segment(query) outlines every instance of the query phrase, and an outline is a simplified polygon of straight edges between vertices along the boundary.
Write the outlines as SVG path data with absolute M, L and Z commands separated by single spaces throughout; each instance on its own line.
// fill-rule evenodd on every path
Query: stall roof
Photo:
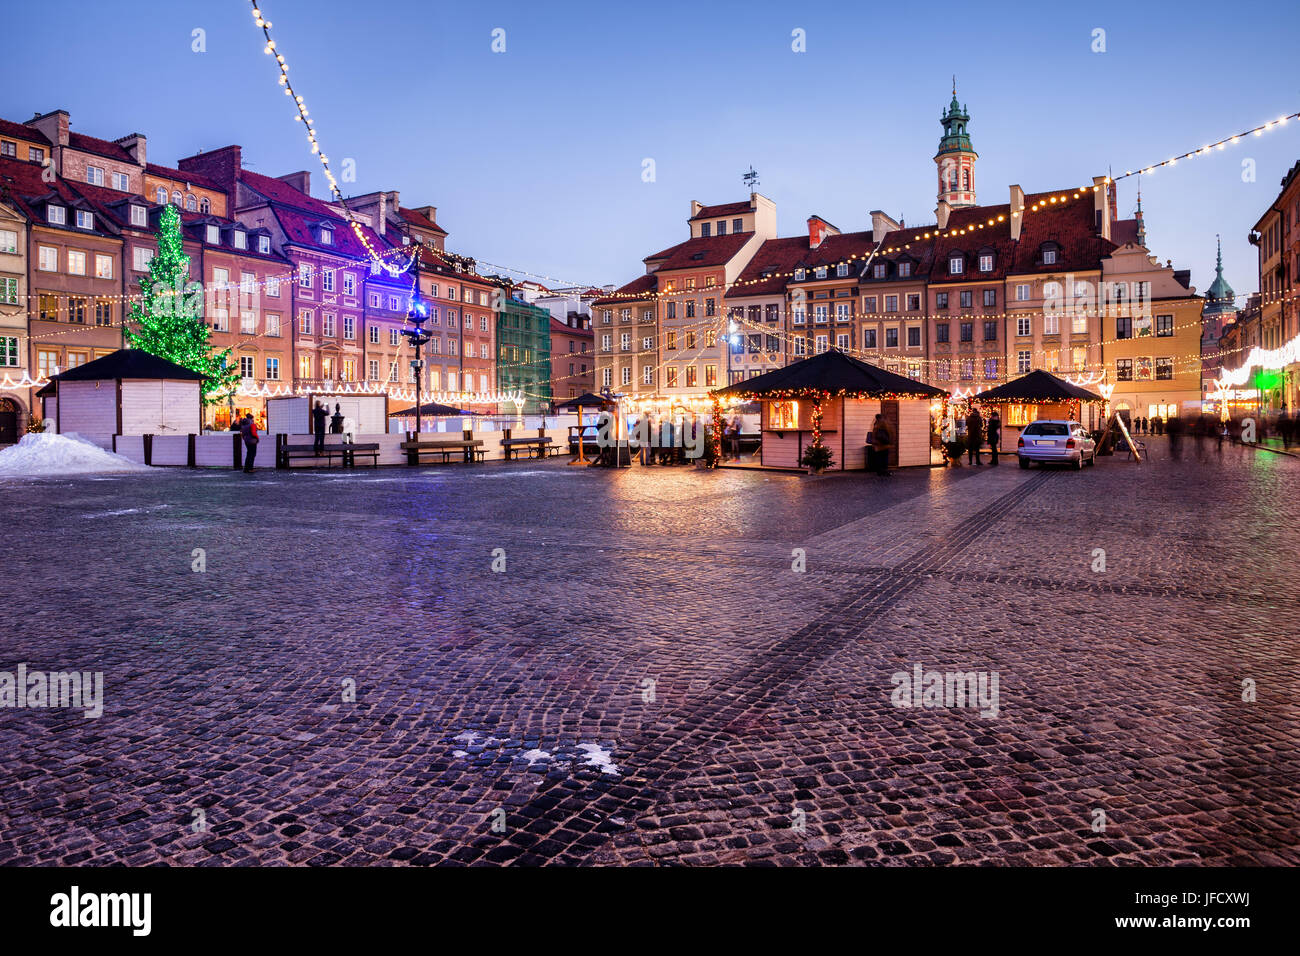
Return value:
M 612 399 L 587 392 L 579 396 L 556 404 L 555 409 L 570 408 L 598 407 L 603 408 L 614 406 L 616 402 Z
M 869 364 L 833 349 L 812 357 L 714 391 L 715 395 L 758 398 L 792 395 L 826 393 L 851 397 L 881 397 L 893 395 L 923 398 L 945 395 L 943 390 Z
M 203 377 L 200 373 L 139 349 L 120 349 L 108 355 L 63 372 L 54 377 L 59 381 L 80 381 L 130 379 L 156 379 L 201 381 Z
M 440 403 L 430 402 L 419 406 L 418 413 L 422 416 L 466 416 L 470 413 Z M 389 418 L 396 417 L 413 416 L 417 414 L 416 406 L 389 413 Z
M 1014 380 L 976 394 L 973 398 L 979 402 L 1049 403 L 1076 400 L 1100 403 L 1104 401 L 1102 397 L 1079 386 L 1074 385 L 1044 370 L 1034 370 Z

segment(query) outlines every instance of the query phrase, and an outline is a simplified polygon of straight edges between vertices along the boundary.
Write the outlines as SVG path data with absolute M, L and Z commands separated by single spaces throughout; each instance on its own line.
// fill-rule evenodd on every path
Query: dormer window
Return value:
M 826 278 L 827 274 L 827 266 L 821 266 L 815 268 L 815 278 L 820 279 Z
M 794 270 L 794 280 L 800 282 L 805 280 L 806 276 L 806 270 L 801 267 Z
M 209 245 L 220 245 L 220 230 L 218 226 L 209 224 L 206 228 L 206 240 Z
M 873 277 L 876 279 L 884 279 L 887 275 L 888 265 L 884 262 L 878 262 L 873 265 Z
M 328 245 L 333 243 L 333 230 L 328 227 L 322 227 L 320 231 L 320 243 Z
M 66 211 L 65 207 L 58 205 L 47 205 L 47 221 L 52 224 L 61 225 L 66 224 Z
M 898 263 L 898 275 L 901 277 L 910 277 L 912 273 L 912 263 L 909 261 L 903 261 Z
M 94 219 L 92 213 L 85 211 L 78 210 L 76 213 L 76 224 L 78 228 L 85 229 L 93 229 L 94 225 Z
M 147 226 L 147 212 L 144 206 L 132 204 L 130 207 L 130 221 L 133 226 Z
M 1043 252 L 1043 261 L 1045 265 L 1055 265 L 1057 261 L 1057 250 L 1054 248 L 1046 248 Z
M 843 262 L 836 265 L 836 277 L 846 277 L 848 274 L 848 263 Z
M 717 229 L 716 234 L 719 236 L 725 235 L 727 231 L 727 224 L 725 220 L 716 222 Z
M 964 257 L 960 254 L 953 254 L 949 260 L 949 274 L 956 275 L 964 273 Z
M 979 256 L 978 261 L 978 267 L 980 272 L 985 273 L 992 272 L 994 267 L 994 255 L 990 252 L 986 253 L 982 252 Z
M 235 249 L 247 249 L 247 235 L 245 231 L 237 229 L 233 233 Z
M 258 237 L 258 251 L 263 254 L 270 254 L 271 248 L 270 237 L 264 235 Z
M 166 187 L 158 187 L 156 191 L 156 202 L 161 205 L 166 205 L 168 200 L 168 193 Z
M 701 223 L 701 237 L 711 237 L 711 223 Z

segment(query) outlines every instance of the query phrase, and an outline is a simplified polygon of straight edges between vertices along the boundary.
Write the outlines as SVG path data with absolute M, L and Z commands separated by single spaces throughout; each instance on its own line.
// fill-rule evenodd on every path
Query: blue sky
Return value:
M 814 212 L 847 231 L 866 228 L 875 207 L 917 223 L 932 219 L 935 196 L 934 154 L 953 73 L 970 112 L 980 200 L 1003 203 L 1013 181 L 1032 191 L 1081 185 L 1100 173 L 1146 165 L 1300 108 L 1299 18 L 1283 18 L 1275 2 L 952 4 L 949 12 L 908 4 L 721 2 L 448 4 L 401 0 L 357 4 L 323 0 L 267 0 L 264 9 L 337 173 L 345 157 L 357 163 L 350 193 L 398 187 L 406 205 L 436 204 L 452 250 L 564 280 L 621 283 L 642 272 L 641 257 L 684 238 L 690 199 L 713 203 L 745 198 L 740 174 L 752 164 L 777 208 L 781 234 L 798 234 Z M 0 115 L 16 121 L 59 107 L 70 111 L 74 128 L 109 139 L 137 130 L 148 135 L 150 159 L 168 164 L 199 149 L 241 143 L 248 166 L 271 176 L 311 168 L 318 196 L 326 183 L 280 88 L 247 3 L 150 0 L 121 4 L 45 0 L 6 12 L 14 43 L 0 62 Z M 1256 257 L 1245 235 L 1277 193 L 1278 181 L 1300 156 L 1300 120 L 1143 180 L 1143 202 L 1152 252 L 1188 269 L 1202 292 L 1212 277 L 1215 232 L 1223 233 L 1226 275 L 1238 293 L 1258 289 Z M 1120 214 L 1132 214 L 1135 181 L 1121 183 Z M 805 30 L 807 53 L 791 52 L 794 29 Z M 1091 52 L 1093 30 L 1105 29 L 1106 53 Z M 206 52 L 192 52 L 192 30 L 206 30 Z M 493 29 L 505 29 L 506 52 L 491 51 Z M 656 181 L 641 181 L 644 158 L 655 160 Z M 1254 160 L 1255 182 L 1243 182 L 1242 160 Z

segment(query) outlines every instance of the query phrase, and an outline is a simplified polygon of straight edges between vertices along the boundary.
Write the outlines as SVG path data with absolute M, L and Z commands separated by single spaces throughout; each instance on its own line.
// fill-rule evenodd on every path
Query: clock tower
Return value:
M 973 167 L 979 155 L 972 148 L 967 128 L 969 114 L 965 106 L 958 103 L 954 76 L 953 98 L 941 120 L 944 132 L 934 159 L 938 168 L 938 200 L 954 208 L 977 205 Z

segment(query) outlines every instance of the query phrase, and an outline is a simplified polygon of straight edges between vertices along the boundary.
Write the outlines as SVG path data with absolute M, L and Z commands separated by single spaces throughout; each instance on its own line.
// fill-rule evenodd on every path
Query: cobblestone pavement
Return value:
M 302 474 L 204 472 L 0 483 L 5 518 L 0 528 L 11 606 L 0 671 L 103 671 L 105 710 L 97 720 L 70 709 L 0 709 L 0 864 L 876 864 L 1300 864 L 1300 751 L 1295 570 L 1300 553 L 1300 460 L 1233 448 L 1171 460 L 1165 440 L 1151 437 L 1148 463 L 1106 459 L 1081 473 L 1008 467 L 803 478 L 754 472 L 652 468 L 610 473 L 551 462 Z M 997 716 L 972 707 L 897 707 L 892 675 L 922 670 L 998 673 Z

